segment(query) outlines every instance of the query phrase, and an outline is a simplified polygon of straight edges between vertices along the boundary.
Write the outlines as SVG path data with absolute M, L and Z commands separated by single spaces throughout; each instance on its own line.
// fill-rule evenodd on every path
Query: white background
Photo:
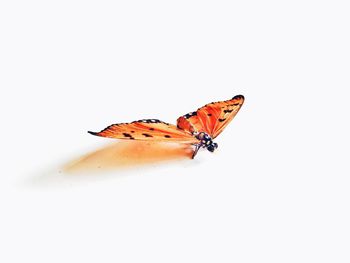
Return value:
M 349 115 L 350 25 L 348 1 L 61 1 L 4 1 L 0 5 L 1 166 L 0 189 L 0 262 L 272 262 L 350 262 L 350 223 Z M 85 172 L 71 173 L 64 172 L 64 165 L 111 144 L 110 140 L 89 135 L 86 130 L 99 130 L 110 124 L 144 118 L 155 118 L 174 123 L 178 116 L 194 110 L 208 102 L 228 99 L 238 94 L 245 94 L 246 102 L 234 120 L 217 139 L 220 148 L 213 154 L 203 150 L 194 161 L 187 158 L 112 168 L 108 170 L 93 162 Z

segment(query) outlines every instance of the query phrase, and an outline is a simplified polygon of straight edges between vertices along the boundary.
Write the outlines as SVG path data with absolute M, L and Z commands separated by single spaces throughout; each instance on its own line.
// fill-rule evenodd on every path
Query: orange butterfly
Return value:
M 145 119 L 136 121 L 129 123 L 121 123 L 111 125 L 99 132 L 88 132 L 91 134 L 99 136 L 119 139 L 142 140 L 147 141 L 151 140 L 156 141 L 162 141 L 183 143 L 187 143 L 195 145 L 195 149 L 192 156 L 193 159 L 200 148 L 205 148 L 212 153 L 219 145 L 212 140 L 217 137 L 235 116 L 240 109 L 244 101 L 244 95 L 237 95 L 230 100 L 210 103 L 198 109 L 197 111 L 189 113 L 177 119 L 177 126 L 155 119 Z

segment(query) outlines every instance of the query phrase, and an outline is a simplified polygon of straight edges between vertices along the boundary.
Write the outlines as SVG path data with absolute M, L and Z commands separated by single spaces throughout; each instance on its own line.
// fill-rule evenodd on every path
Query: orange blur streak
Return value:
M 80 158 L 70 162 L 64 167 L 64 171 L 69 173 L 85 171 L 97 171 L 103 169 L 123 169 L 143 165 L 148 165 L 167 161 L 191 158 L 193 150 L 190 144 L 181 144 L 158 142 L 132 141 L 121 141 L 104 147 L 98 150 L 91 152 Z

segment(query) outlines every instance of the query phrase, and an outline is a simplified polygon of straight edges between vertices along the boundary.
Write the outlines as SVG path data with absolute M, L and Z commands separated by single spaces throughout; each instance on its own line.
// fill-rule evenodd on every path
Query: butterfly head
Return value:
M 213 152 L 217 149 L 218 145 L 217 143 L 211 142 L 212 143 L 206 146 L 206 147 L 208 151 Z

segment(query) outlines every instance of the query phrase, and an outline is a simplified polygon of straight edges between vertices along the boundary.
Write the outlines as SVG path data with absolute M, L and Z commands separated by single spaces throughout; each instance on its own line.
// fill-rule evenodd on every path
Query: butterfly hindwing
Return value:
M 203 125 L 197 115 L 197 112 L 192 112 L 178 118 L 177 121 L 177 127 L 183 130 L 188 131 L 191 133 L 204 131 L 203 129 Z
M 204 132 L 208 134 L 213 138 L 217 137 L 235 116 L 241 107 L 244 101 L 244 96 L 240 95 L 237 95 L 230 100 L 210 103 L 200 108 L 195 112 L 190 113 L 185 115 L 178 118 L 177 123 L 178 128 L 183 129 L 192 133 L 195 132 Z
M 195 143 L 199 141 L 196 138 L 192 136 L 192 134 L 184 130 L 179 129 L 174 125 L 166 123 L 156 119 L 146 119 L 142 120 L 136 121 L 130 123 L 126 123 L 114 124 L 109 126 L 103 130 L 99 132 L 88 132 L 91 134 L 103 137 L 122 139 L 138 140 L 151 141 L 151 140 L 156 141 L 181 142 L 179 143 Z

